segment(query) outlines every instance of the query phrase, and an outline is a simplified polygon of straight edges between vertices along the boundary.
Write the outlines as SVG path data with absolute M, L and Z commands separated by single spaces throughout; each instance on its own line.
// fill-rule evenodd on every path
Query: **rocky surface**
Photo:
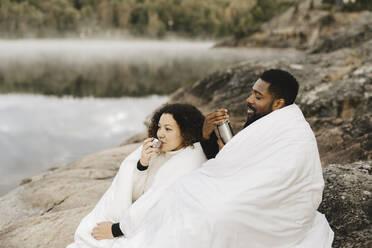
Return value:
M 343 165 L 337 164 L 328 165 L 324 170 L 324 174 L 326 185 L 323 196 L 323 201 L 319 209 L 323 213 L 327 216 L 335 233 L 335 239 L 333 245 L 334 248 L 338 247 L 343 248 L 367 248 L 372 247 L 372 175 L 372 160 L 362 162 L 358 162 Z
M 25 180 L 23 184 L 0 199 L 0 248 L 20 248 L 51 247 L 55 248 L 64 247 L 73 241 L 73 235 L 82 218 L 92 209 L 111 183 L 112 179 L 116 173 L 122 160 L 131 152 L 138 147 L 138 144 L 132 144 L 100 152 L 83 158 L 75 162 L 59 168 L 47 172 L 41 175 Z

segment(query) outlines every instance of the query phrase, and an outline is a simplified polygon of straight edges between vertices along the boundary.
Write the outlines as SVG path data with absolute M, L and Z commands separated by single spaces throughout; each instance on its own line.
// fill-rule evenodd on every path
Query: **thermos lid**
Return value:
M 227 123 L 230 123 L 229 119 L 225 119 L 227 120 L 224 120 L 224 122 L 220 124 L 216 125 L 218 126 L 221 126 Z

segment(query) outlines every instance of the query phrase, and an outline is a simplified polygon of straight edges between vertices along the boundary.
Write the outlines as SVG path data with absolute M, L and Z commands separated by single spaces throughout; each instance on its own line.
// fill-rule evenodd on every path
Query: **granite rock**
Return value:
M 319 209 L 322 212 L 326 215 L 335 234 L 335 238 L 333 243 L 333 247 L 344 248 L 351 248 L 355 247 L 362 248 L 367 248 L 372 247 L 372 187 L 372 160 L 361 161 L 350 164 L 330 164 L 324 170 L 324 176 L 326 184 L 323 195 L 323 201 Z

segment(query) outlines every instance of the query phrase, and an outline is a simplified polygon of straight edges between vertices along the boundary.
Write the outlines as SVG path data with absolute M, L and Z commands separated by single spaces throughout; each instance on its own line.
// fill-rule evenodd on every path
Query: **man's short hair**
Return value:
M 297 81 L 294 76 L 292 76 L 289 72 L 278 69 L 271 69 L 264 72 L 260 77 L 260 79 L 269 83 L 270 83 L 269 90 L 273 95 L 276 99 L 283 98 L 286 106 L 294 103 L 299 89 L 299 85 Z

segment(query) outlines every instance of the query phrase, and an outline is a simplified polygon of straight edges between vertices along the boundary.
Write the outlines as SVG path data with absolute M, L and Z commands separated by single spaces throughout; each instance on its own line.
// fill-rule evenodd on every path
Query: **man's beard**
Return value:
M 244 128 L 250 125 L 254 122 L 263 117 L 272 112 L 273 101 L 270 105 L 270 109 L 272 109 L 268 111 L 260 114 L 257 114 L 257 110 L 251 105 L 249 103 L 247 104 L 249 108 L 253 110 L 254 114 L 252 116 L 248 115 L 245 123 L 243 128 Z
M 258 114 L 254 114 L 253 116 L 247 116 L 247 119 L 244 125 L 244 128 L 250 125 L 254 122 L 259 119 L 265 115 L 267 114 L 262 115 Z

